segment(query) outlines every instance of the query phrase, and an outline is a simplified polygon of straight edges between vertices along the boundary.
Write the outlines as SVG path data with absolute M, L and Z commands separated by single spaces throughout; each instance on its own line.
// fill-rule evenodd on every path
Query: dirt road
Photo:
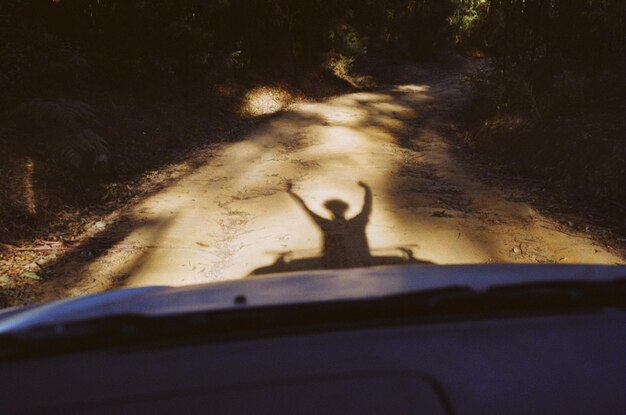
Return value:
M 398 78 L 398 85 L 378 90 L 344 95 L 323 102 L 299 104 L 273 118 L 237 142 L 206 150 L 200 161 L 174 167 L 172 183 L 123 212 L 118 223 L 109 225 L 101 232 L 114 242 L 103 256 L 60 266 L 54 279 L 44 284 L 49 298 L 99 291 L 112 287 L 151 285 L 181 285 L 242 278 L 258 268 L 273 263 L 281 252 L 293 251 L 295 256 L 314 256 L 320 249 L 320 232 L 306 214 L 285 192 L 286 181 L 293 180 L 295 190 L 319 214 L 326 215 L 323 202 L 336 197 L 349 203 L 348 218 L 360 211 L 364 192 L 355 182 L 364 181 L 373 189 L 373 209 L 366 232 L 372 252 L 390 252 L 397 247 L 410 247 L 416 257 L 441 264 L 499 262 L 624 263 L 624 259 L 598 246 L 588 235 L 566 230 L 511 194 L 512 190 L 497 188 L 478 179 L 479 172 L 454 158 L 448 138 L 451 123 L 469 95 L 458 70 L 442 71 L 405 67 Z

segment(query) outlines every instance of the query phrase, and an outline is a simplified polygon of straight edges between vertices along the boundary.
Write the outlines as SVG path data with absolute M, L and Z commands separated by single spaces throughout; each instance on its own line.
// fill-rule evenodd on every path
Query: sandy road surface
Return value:
M 320 250 L 320 234 L 313 223 L 285 192 L 285 181 L 292 180 L 296 191 L 320 214 L 324 214 L 323 201 L 338 197 L 351 205 L 347 216 L 355 215 L 362 206 L 363 190 L 355 184 L 359 179 L 370 185 L 374 192 L 373 209 L 367 233 L 373 253 L 401 246 L 411 247 L 416 257 L 442 264 L 496 262 L 621 263 L 623 259 L 598 246 L 588 235 L 561 232 L 559 226 L 525 203 L 513 200 L 510 189 L 500 189 L 480 182 L 471 168 L 455 160 L 446 137 L 455 114 L 467 101 L 467 88 L 460 80 L 459 72 L 405 68 L 396 86 L 369 92 L 354 93 L 318 103 L 300 104 L 266 122 L 237 143 L 224 145 L 206 152 L 205 162 L 179 167 L 180 179 L 122 213 L 123 219 L 110 235 L 119 235 L 106 254 L 77 266 L 71 262 L 61 267 L 56 278 L 47 285 L 48 296 L 56 297 L 97 291 L 113 287 L 151 285 L 184 285 L 245 277 L 257 268 L 271 264 L 280 252 L 293 251 L 298 255 L 314 255 Z

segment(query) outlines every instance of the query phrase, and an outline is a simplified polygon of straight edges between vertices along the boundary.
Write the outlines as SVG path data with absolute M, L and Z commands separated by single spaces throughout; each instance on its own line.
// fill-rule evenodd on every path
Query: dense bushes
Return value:
M 481 51 L 494 58 L 495 68 L 502 77 L 519 72 L 537 94 L 549 89 L 556 78 L 563 76 L 562 70 L 574 71 L 586 76 L 605 69 L 617 73 L 623 68 L 624 0 L 241 0 L 151 0 L 5 0 L 0 3 L 0 87 L 4 92 L 2 106 L 25 96 L 48 98 L 66 94 L 90 81 L 123 86 L 157 87 L 213 79 L 216 74 L 238 70 L 291 72 L 322 63 L 339 54 L 354 56 L 368 52 L 384 52 L 411 58 L 428 55 L 447 46 L 453 39 L 461 49 Z
M 456 28 L 457 40 L 465 47 L 482 49 L 492 56 L 496 57 L 499 65 L 505 68 L 512 65 L 531 62 L 541 64 L 542 69 L 554 68 L 566 65 L 573 65 L 590 70 L 595 70 L 622 60 L 624 28 L 624 0 L 459 0 L 452 20 Z
M 538 177 L 553 184 L 552 189 L 586 205 L 595 204 L 610 210 L 611 219 L 618 223 L 623 220 L 625 200 L 624 193 L 624 136 L 626 132 L 624 121 L 624 4 L 623 0 L 574 0 L 568 1 L 546 0 L 461 0 L 453 18 L 459 46 L 467 50 L 481 50 L 492 58 L 491 71 L 475 79 L 481 95 L 469 116 L 475 127 L 468 140 L 471 146 L 507 162 L 517 172 Z
M 574 109 L 588 100 L 597 100 L 593 90 L 599 87 L 610 94 L 599 105 L 613 105 L 623 97 L 624 49 L 624 0 L 460 0 L 451 20 L 455 30 L 457 44 L 464 50 L 479 50 L 492 58 L 493 70 L 488 83 L 492 100 L 499 110 L 520 110 L 530 112 Z

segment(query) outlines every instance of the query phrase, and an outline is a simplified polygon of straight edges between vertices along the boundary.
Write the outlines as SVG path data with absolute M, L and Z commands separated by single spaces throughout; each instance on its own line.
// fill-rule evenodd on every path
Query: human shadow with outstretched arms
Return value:
M 323 205 L 331 213 L 331 219 L 324 218 L 310 209 L 301 197 L 294 192 L 290 180 L 287 184 L 287 193 L 298 202 L 320 229 L 323 235 L 323 252 L 321 260 L 323 268 L 344 268 L 366 266 L 371 265 L 371 256 L 365 229 L 368 223 L 372 207 L 372 192 L 369 186 L 361 181 L 357 182 L 365 191 L 362 211 L 351 219 L 346 218 L 345 214 L 349 207 L 347 203 L 338 199 L 327 200 Z
M 366 228 L 372 208 L 372 191 L 364 182 L 357 182 L 365 191 L 362 211 L 351 219 L 344 217 L 349 207 L 346 202 L 336 199 L 325 201 L 324 206 L 329 210 L 331 218 L 327 219 L 311 210 L 300 196 L 295 193 L 291 182 L 287 182 L 287 192 L 307 213 L 320 229 L 322 233 L 323 250 L 321 256 L 291 259 L 292 251 L 280 252 L 274 263 L 255 269 L 250 275 L 257 275 L 286 272 L 296 272 L 308 270 L 361 267 L 373 265 L 426 265 L 434 263 L 414 257 L 412 249 L 405 247 L 396 247 L 402 254 L 401 256 L 391 255 L 376 256 L 371 254 L 366 233 Z

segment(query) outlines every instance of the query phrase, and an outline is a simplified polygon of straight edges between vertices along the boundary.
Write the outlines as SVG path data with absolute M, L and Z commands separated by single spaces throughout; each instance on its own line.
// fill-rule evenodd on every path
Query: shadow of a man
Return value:
M 365 229 L 368 222 L 372 207 L 372 192 L 368 185 L 361 181 L 357 182 L 365 191 L 363 207 L 360 213 L 350 219 L 345 218 L 345 214 L 349 207 L 347 203 L 338 199 L 327 200 L 323 205 L 331 213 L 331 219 L 325 218 L 315 213 L 308 207 L 300 196 L 293 192 L 293 186 L 291 182 L 287 182 L 287 191 L 303 208 L 320 229 L 323 235 L 323 244 L 322 267 L 327 268 L 343 268 L 367 266 L 371 265 L 371 256 Z

